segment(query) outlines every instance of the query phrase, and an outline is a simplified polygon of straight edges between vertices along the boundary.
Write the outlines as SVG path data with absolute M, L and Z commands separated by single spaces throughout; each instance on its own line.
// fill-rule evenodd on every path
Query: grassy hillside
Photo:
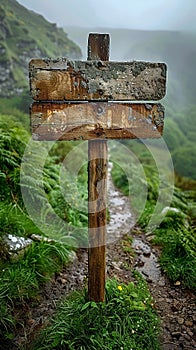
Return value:
M 8 97 L 21 94 L 28 85 L 27 77 L 28 75 L 28 63 L 31 58 L 40 57 L 51 57 L 66 56 L 70 58 L 79 58 L 81 54 L 80 48 L 72 41 L 68 38 L 66 33 L 61 28 L 57 28 L 56 24 L 50 23 L 44 19 L 44 17 L 26 9 L 15 0 L 1 0 L 0 5 L 0 97 Z

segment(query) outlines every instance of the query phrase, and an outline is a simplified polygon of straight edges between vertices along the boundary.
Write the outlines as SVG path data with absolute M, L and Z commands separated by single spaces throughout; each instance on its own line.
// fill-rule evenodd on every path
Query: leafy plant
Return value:
M 9 129 L 6 116 L 0 118 L 0 162 L 1 166 L 0 171 L 0 195 L 2 200 L 8 199 L 8 200 L 14 197 L 18 200 L 20 197 L 19 181 L 20 173 L 20 166 L 21 158 L 23 153 L 29 136 L 27 132 L 23 129 L 19 123 L 9 120 Z
M 155 311 L 153 307 L 153 302 L 147 288 L 146 284 L 140 275 L 136 274 L 136 283 L 131 282 L 127 285 L 120 283 L 116 280 L 108 280 L 106 286 L 106 302 L 97 304 L 94 302 L 88 301 L 85 292 L 74 293 L 61 304 L 57 316 L 52 321 L 51 326 L 44 331 L 35 346 L 37 350 L 52 349 L 68 349 L 73 350 L 82 349 L 84 350 L 89 349 L 108 349 L 135 349 L 139 350 L 148 349 L 159 349 L 158 340 L 159 322 Z
M 24 308 L 25 303 L 33 299 L 36 299 L 41 285 L 47 281 L 55 272 L 59 272 L 64 265 L 68 262 L 70 251 L 67 247 L 59 243 L 54 242 L 50 243 L 42 241 L 40 242 L 32 243 L 30 247 L 20 256 L 14 260 L 3 262 L 1 260 L 0 285 L 0 336 L 3 342 L 6 337 L 8 332 L 10 334 L 14 332 L 14 325 L 18 322 L 24 322 L 21 320 L 16 320 L 14 317 L 14 310 L 17 304 Z
M 156 230 L 156 234 L 154 242 L 161 245 L 163 247 L 162 254 L 160 259 L 160 263 L 164 271 L 167 272 L 168 277 L 173 281 L 179 280 L 183 281 L 185 285 L 192 289 L 196 289 L 196 277 L 195 273 L 196 267 L 196 238 L 194 233 L 191 228 L 184 228 L 180 227 L 175 229 L 171 227 L 171 224 L 169 220 L 167 228 L 160 228 Z
M 175 281 L 179 279 L 187 286 L 192 289 L 196 289 L 196 281 L 195 277 L 196 265 L 196 253 L 195 251 L 196 241 L 194 229 L 195 217 L 195 192 L 185 192 L 174 186 L 172 201 L 168 202 L 168 206 L 161 210 L 156 218 L 161 220 L 158 228 L 151 227 L 155 236 L 154 243 L 162 247 L 160 262 L 163 269 L 171 280 Z M 147 181 L 148 191 L 147 199 L 145 207 L 138 221 L 141 228 L 145 231 L 152 216 L 154 211 L 159 192 L 159 177 L 157 172 L 152 163 L 149 162 L 149 158 L 147 156 L 147 165 L 144 156 L 143 161 Z M 112 174 L 115 184 L 120 187 L 125 194 L 128 194 L 128 181 L 125 177 L 122 169 L 114 164 Z M 164 199 L 167 204 L 167 192 Z
M 39 167 L 42 157 L 40 150 L 43 145 L 35 143 L 34 153 L 28 153 L 28 157 L 32 157 L 31 164 L 26 157 L 26 162 L 24 168 L 29 170 L 24 174 L 23 183 L 20 178 L 21 172 L 21 161 L 29 139 L 29 134 L 13 116 L 0 115 L 0 161 L 1 165 L 0 172 L 0 195 L 1 199 L 0 208 L 0 252 L 1 256 L 0 265 L 0 336 L 2 344 L 5 342 L 11 343 L 14 332 L 14 327 L 19 322 L 23 323 L 23 319 L 18 321 L 14 313 L 15 307 L 24 307 L 25 303 L 37 298 L 41 285 L 48 281 L 54 273 L 58 273 L 68 261 L 70 255 L 71 245 L 68 246 L 57 241 L 59 232 L 56 226 L 54 230 L 55 236 L 50 244 L 48 241 L 34 242 L 20 255 L 11 256 L 4 243 L 4 236 L 11 234 L 15 236 L 29 237 L 33 234 L 43 235 L 41 230 L 33 223 L 26 210 L 20 190 L 22 185 L 26 186 L 33 207 L 40 205 L 41 209 L 39 213 L 41 219 L 43 223 L 47 228 L 47 219 L 52 211 L 49 204 L 53 204 L 53 209 L 57 211 L 63 208 L 62 214 L 63 219 L 73 223 L 81 227 L 86 225 L 86 220 L 87 216 L 83 215 L 77 210 L 66 204 L 61 193 L 61 188 L 59 180 L 60 162 L 58 155 L 54 155 L 49 156 L 44 165 L 43 169 Z M 84 187 L 84 181 L 80 179 L 78 184 L 81 194 Z M 63 234 L 69 236 L 70 232 L 63 231 Z M 51 228 L 48 226 L 48 235 L 50 235 Z M 48 154 L 49 147 L 45 146 Z M 58 200 L 61 195 L 61 202 Z

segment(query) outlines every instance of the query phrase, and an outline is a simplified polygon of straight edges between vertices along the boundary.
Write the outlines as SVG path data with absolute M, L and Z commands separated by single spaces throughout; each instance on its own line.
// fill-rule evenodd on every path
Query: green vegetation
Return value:
M 14 329 L 18 322 L 23 322 L 22 318 L 17 319 L 16 312 L 15 313 L 16 307 L 25 308 L 26 303 L 34 302 L 38 302 L 38 296 L 40 288 L 54 273 L 59 271 L 65 263 L 67 263 L 69 255 L 69 250 L 61 244 L 56 242 L 50 243 L 41 241 L 41 242 L 32 243 L 30 247 L 25 251 L 23 255 L 11 260 L 1 261 L 0 264 L 1 269 L 0 276 L 0 336 L 1 342 L 11 340 L 13 337 Z
M 28 116 L 14 107 L 21 103 L 21 99 L 18 98 L 11 102 L 8 109 L 6 100 L 1 100 L 2 111 L 6 112 L 6 107 L 8 113 L 0 115 L 0 194 L 1 201 L 0 208 L 0 309 L 0 332 L 1 344 L 11 344 L 15 329 L 18 323 L 23 324 L 24 321 L 16 316 L 17 312 L 15 311 L 18 307 L 25 309 L 25 305 L 30 302 L 39 302 L 39 289 L 54 273 L 59 272 L 69 259 L 70 253 L 73 248 L 69 245 L 61 243 L 54 238 L 51 242 L 42 240 L 43 233 L 30 218 L 26 210 L 21 193 L 20 173 L 21 169 L 21 161 L 25 150 L 30 139 L 30 133 L 22 126 L 21 121 L 27 126 Z M 59 173 L 60 167 L 59 163 L 62 155 L 69 151 L 73 144 L 61 143 L 51 150 L 52 156 L 47 158 L 42 172 L 38 167 L 36 167 L 36 161 L 28 180 L 29 189 L 34 195 L 34 200 L 42 206 L 46 202 L 52 205 L 50 212 L 45 208 L 47 212 L 40 212 L 40 216 L 41 220 L 45 218 L 47 225 L 47 215 L 53 210 L 60 211 L 63 219 L 67 224 L 67 231 L 64 231 L 65 241 L 66 235 L 70 237 L 69 226 L 76 226 L 76 232 L 78 227 L 84 227 L 84 236 L 86 233 L 87 218 L 86 213 L 82 214 L 78 210 L 73 208 L 68 204 L 60 193 L 60 188 Z M 26 238 L 30 237 L 34 234 L 39 235 L 42 239 L 38 242 L 34 242 L 22 252 L 13 254 L 10 253 L 4 239 L 8 234 Z M 79 179 L 79 186 L 81 193 L 84 186 L 85 175 L 82 170 Z M 40 193 L 37 189 L 39 177 L 39 173 L 41 173 L 44 193 Z M 46 237 L 50 237 L 50 227 L 48 227 Z M 78 235 L 74 232 L 76 241 Z M 35 142 L 35 149 L 39 145 Z M 68 173 L 66 178 L 70 180 Z M 69 243 L 72 242 L 69 238 Z
M 162 254 L 160 260 L 161 266 L 171 280 L 175 281 L 180 280 L 189 288 L 196 289 L 196 253 L 195 249 L 196 245 L 195 224 L 196 217 L 195 202 L 195 191 L 184 192 L 178 188 L 166 184 L 163 188 L 164 182 L 163 178 L 161 183 L 162 189 L 162 199 L 164 205 L 154 219 L 153 215 L 160 191 L 160 175 L 155 166 L 154 161 L 146 150 L 144 153 L 144 146 L 140 144 L 135 145 L 126 143 L 126 146 L 131 147 L 138 155 L 143 165 L 145 171 L 147 191 L 147 197 L 144 209 L 138 219 L 138 223 L 145 232 L 145 229 L 149 235 L 153 233 L 154 237 L 153 243 L 162 246 Z M 144 180 L 139 175 L 138 168 L 127 163 L 127 168 L 131 169 L 131 178 L 126 177 L 129 172 L 124 167 L 124 171 L 116 164 L 113 165 L 112 175 L 114 182 L 122 191 L 126 195 L 130 195 L 132 205 L 136 206 L 132 198 L 132 192 L 130 193 L 129 181 L 132 183 L 133 179 L 137 179 L 137 187 L 142 188 Z M 173 193 L 172 197 L 168 197 L 169 192 Z
M 153 307 L 153 301 L 149 293 L 146 283 L 139 274 L 135 274 L 135 282 L 131 282 L 126 285 L 115 280 L 108 280 L 106 286 L 106 302 L 97 304 L 93 302 L 88 302 L 86 292 L 74 293 L 62 303 L 56 316 L 52 321 L 50 326 L 43 332 L 35 347 L 37 350 L 52 349 L 88 350 L 97 349 L 95 350 L 133 349 L 137 350 L 150 349 L 159 350 L 158 336 L 159 330 L 159 323 L 157 315 Z
M 27 88 L 28 84 L 27 78 L 28 64 L 31 58 L 40 57 L 62 57 L 77 58 L 81 57 L 81 52 L 79 47 L 69 39 L 63 29 L 57 27 L 56 24 L 47 22 L 43 16 L 39 15 L 34 12 L 27 9 L 14 0 L 1 0 L 0 11 L 1 28 L 0 29 L 0 60 L 2 69 L 0 74 L 3 76 L 3 80 L 0 85 L 0 95 L 5 97 L 19 95 Z
M 66 142 L 60 142 L 53 145 L 49 143 L 34 143 L 35 153 L 29 157 L 33 159 L 33 165 L 26 160 L 28 180 L 26 184 L 32 196 L 32 203 L 41 208 L 40 217 L 47 229 L 43 236 L 52 238 L 53 242 L 35 242 L 21 254 L 16 254 L 12 258 L 3 242 L 4 235 L 11 234 L 28 238 L 33 234 L 43 235 L 41 228 L 35 225 L 29 216 L 24 205 L 20 189 L 21 161 L 30 139 L 28 117 L 25 113 L 26 106 L 24 97 L 9 99 L 1 99 L 0 134 L 0 160 L 1 164 L 0 179 L 0 253 L 1 257 L 0 290 L 1 305 L 0 310 L 0 335 L 2 343 L 12 344 L 17 324 L 24 321 L 15 312 L 16 308 L 25 308 L 26 303 L 39 303 L 39 291 L 41 286 L 56 272 L 60 271 L 63 265 L 67 263 L 72 248 L 80 244 L 86 244 L 87 222 L 86 208 L 81 206 L 75 193 L 75 184 L 80 198 L 87 199 L 87 165 L 83 166 L 79 173 L 76 184 L 68 170 L 63 168 L 63 177 L 61 171 L 63 159 L 73 148 L 78 143 Z M 158 324 L 157 317 L 151 304 L 152 302 L 144 282 L 137 276 L 137 282 L 126 286 L 116 281 L 107 281 L 106 304 L 96 305 L 88 302 L 85 293 L 73 295 L 60 306 L 59 312 L 51 324 L 40 337 L 38 349 L 60 349 L 66 346 L 72 349 L 85 348 L 84 343 L 97 349 L 111 349 L 123 347 L 139 349 L 148 348 L 158 349 Z M 133 141 L 123 143 L 134 152 L 141 163 L 145 173 L 145 179 L 140 178 L 141 170 L 136 162 L 131 162 L 131 178 L 127 178 L 128 170 L 130 166 L 125 154 L 127 168 L 122 169 L 115 163 L 112 174 L 116 185 L 122 189 L 124 193 L 128 195 L 131 189 L 132 196 L 132 204 L 137 210 L 142 203 L 138 200 L 138 195 L 142 190 L 147 191 L 147 201 L 143 211 L 138 221 L 141 227 L 149 233 L 149 229 L 153 231 L 155 244 L 161 245 L 162 251 L 160 262 L 163 269 L 173 281 L 179 280 L 194 290 L 196 284 L 195 277 L 196 260 L 195 255 L 195 237 L 194 226 L 196 218 L 194 205 L 195 195 L 193 191 L 184 192 L 176 187 L 174 189 L 161 178 L 150 153 L 140 142 Z M 159 193 L 160 182 L 162 187 L 162 194 L 166 209 L 166 214 L 160 213 L 160 227 L 153 227 L 154 223 L 149 224 Z M 68 225 L 63 232 L 65 241 L 68 237 L 69 246 L 60 242 L 62 234 L 58 226 L 47 226 L 49 218 L 53 217 L 53 211 Z M 152 141 L 153 150 L 157 148 L 157 143 Z M 158 149 L 159 158 L 162 159 L 162 151 Z M 62 187 L 66 192 L 66 200 L 62 192 Z M 40 161 L 44 163 L 43 168 L 39 168 Z M 128 180 L 134 185 L 130 189 Z M 172 201 L 169 193 L 173 191 Z M 82 156 L 78 150 L 78 158 Z M 43 161 L 43 154 L 47 154 Z M 97 323 L 92 323 L 95 318 Z M 184 180 L 186 184 L 190 181 Z M 65 325 L 67 330 L 65 334 Z
M 196 162 L 196 147 L 195 142 L 196 128 L 195 124 L 196 112 L 196 106 L 193 105 L 184 109 L 180 112 L 170 112 L 166 120 L 164 134 L 164 138 L 171 153 L 176 173 L 182 177 L 186 177 L 188 181 L 188 179 L 196 180 L 196 174 L 195 170 Z
M 62 142 L 53 144 L 47 143 L 34 143 L 35 152 L 29 156 L 33 159 L 33 166 L 28 161 L 28 157 L 24 158 L 28 180 L 26 184 L 31 194 L 32 206 L 41 206 L 40 216 L 47 228 L 47 234 L 44 232 L 45 237 L 53 238 L 52 242 L 43 240 L 33 243 L 22 252 L 10 255 L 3 238 L 9 234 L 27 238 L 37 234 L 42 237 L 43 233 L 33 222 L 26 211 L 20 189 L 24 184 L 20 178 L 22 157 L 28 152 L 27 146 L 30 139 L 27 121 L 29 116 L 15 108 L 23 102 L 18 97 L 8 103 L 8 100 L 0 100 L 3 113 L 0 117 L 0 160 L 1 164 L 0 189 L 1 202 L 0 209 L 0 271 L 0 333 L 1 343 L 13 347 L 15 330 L 25 322 L 23 312 L 17 313 L 18 308 L 25 311 L 26 304 L 39 304 L 39 292 L 42 285 L 65 265 L 69 258 L 72 247 L 57 241 L 59 233 L 58 226 L 54 227 L 47 226 L 48 221 L 54 210 L 67 226 L 67 232 L 64 231 L 65 241 L 67 236 L 74 245 L 86 243 L 87 214 L 75 194 L 73 179 L 67 170 L 63 169 L 63 177 L 60 172 L 64 158 L 73 148 L 73 143 Z M 107 281 L 106 303 L 97 305 L 87 301 L 86 293 L 71 296 L 65 301 L 51 326 L 44 331 L 36 348 L 60 349 L 67 342 L 71 349 L 84 348 L 84 342 L 97 349 L 112 349 L 121 346 L 138 349 L 149 348 L 158 349 L 158 319 L 153 307 L 151 298 L 146 285 L 138 274 L 135 281 L 126 286 L 116 281 Z M 85 200 L 87 196 L 87 167 L 84 163 L 77 178 L 77 185 L 79 196 Z M 44 153 L 46 155 L 43 168 L 38 167 Z M 62 333 L 62 328 L 68 324 L 67 333 Z M 66 200 L 63 195 L 62 188 L 66 190 Z M 39 187 L 41 178 L 43 186 Z M 26 129 L 22 126 L 21 122 L 26 125 Z M 81 227 L 84 236 L 81 238 Z M 82 156 L 78 150 L 78 157 Z M 96 318 L 96 325 L 92 322 Z

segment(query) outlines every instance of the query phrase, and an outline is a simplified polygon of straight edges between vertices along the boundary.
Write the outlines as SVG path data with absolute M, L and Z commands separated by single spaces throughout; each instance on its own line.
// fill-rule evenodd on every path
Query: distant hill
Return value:
M 56 24 L 50 23 L 44 19 L 44 17 L 26 9 L 15 0 L 1 0 L 0 3 L 0 97 L 8 97 L 21 94 L 28 85 L 27 77 L 28 75 L 28 63 L 31 58 L 40 57 L 56 57 L 63 56 L 75 59 L 81 57 L 81 50 L 74 42 L 69 39 L 63 29 L 57 28 Z
M 168 67 L 168 79 L 167 100 L 169 105 L 175 108 L 182 108 L 184 105 L 195 104 L 196 90 L 196 33 L 169 31 L 148 31 L 113 28 L 89 28 L 65 27 L 65 29 L 69 34 L 70 38 L 76 42 L 81 47 L 84 59 L 86 59 L 88 33 L 92 32 L 109 33 L 111 38 L 110 60 L 121 60 L 119 61 L 134 60 L 145 60 L 166 62 Z

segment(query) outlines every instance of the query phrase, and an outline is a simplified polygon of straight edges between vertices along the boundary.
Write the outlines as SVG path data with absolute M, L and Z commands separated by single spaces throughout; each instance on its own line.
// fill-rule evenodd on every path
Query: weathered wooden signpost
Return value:
M 105 279 L 105 246 L 106 230 L 107 156 L 107 139 L 157 138 L 161 136 L 163 130 L 164 112 L 162 105 L 148 102 L 143 104 L 124 102 L 141 100 L 146 101 L 158 100 L 164 97 L 166 89 L 166 65 L 162 63 L 136 62 L 109 62 L 109 34 L 90 34 L 88 41 L 88 61 L 71 61 L 64 58 L 55 60 L 45 59 L 33 59 L 30 63 L 30 85 L 32 98 L 36 101 L 31 108 L 31 126 L 34 140 L 89 140 L 88 149 L 88 158 L 89 162 L 88 171 L 89 234 L 88 293 L 89 299 L 97 302 L 104 301 Z

